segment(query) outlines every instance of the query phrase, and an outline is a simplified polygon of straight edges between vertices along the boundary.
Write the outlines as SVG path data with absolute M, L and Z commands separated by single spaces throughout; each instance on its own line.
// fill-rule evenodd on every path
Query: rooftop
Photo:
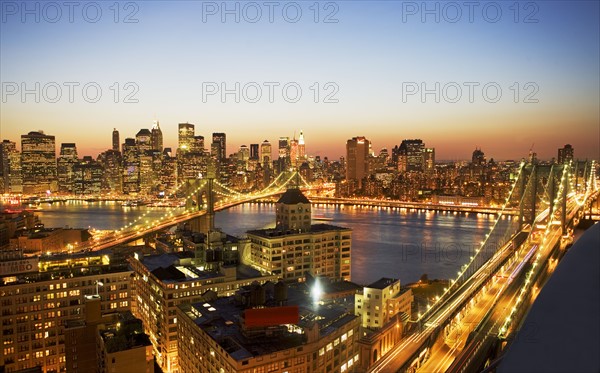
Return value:
M 306 204 L 310 204 L 310 202 L 300 189 L 291 188 L 286 190 L 286 191 L 280 198 L 277 203 L 289 204 L 289 205 L 301 203 Z
M 265 238 L 284 236 L 299 235 L 309 233 L 318 233 L 330 231 L 338 231 L 343 230 L 348 231 L 352 230 L 349 228 L 336 226 L 328 224 L 321 223 L 319 224 L 312 224 L 309 232 L 301 230 L 281 229 L 274 228 L 270 228 L 254 230 L 247 231 L 247 234 L 264 237 Z
M 301 346 L 306 342 L 306 335 L 288 329 L 286 325 L 281 325 L 277 333 L 267 336 L 257 336 L 249 337 L 243 332 L 240 321 L 243 317 L 245 308 L 241 303 L 237 302 L 235 297 L 228 297 L 209 302 L 202 302 L 191 304 L 183 304 L 179 306 L 195 323 L 201 329 L 217 342 L 237 361 L 278 351 Z M 353 314 L 347 313 L 342 305 L 322 305 L 314 304 L 304 284 L 295 284 L 287 291 L 287 306 L 298 306 L 299 314 L 299 322 L 295 325 L 302 330 L 317 324 L 320 337 L 326 336 L 357 317 Z M 266 298 L 271 300 L 273 296 L 267 291 Z
M 382 278 L 378 280 L 367 286 L 369 288 L 378 289 L 382 290 L 387 287 L 391 285 L 397 281 L 399 281 L 398 279 L 382 277 Z
M 181 252 L 143 256 L 140 261 L 156 278 L 165 283 L 170 282 L 182 282 L 194 280 L 214 278 L 224 276 L 221 272 L 204 270 L 204 267 L 193 265 L 192 260 L 195 256 L 194 252 L 188 251 Z M 231 265 L 223 265 L 222 268 L 236 267 L 236 279 L 248 279 L 261 277 L 261 273 L 257 270 L 247 265 L 240 264 L 235 266 Z

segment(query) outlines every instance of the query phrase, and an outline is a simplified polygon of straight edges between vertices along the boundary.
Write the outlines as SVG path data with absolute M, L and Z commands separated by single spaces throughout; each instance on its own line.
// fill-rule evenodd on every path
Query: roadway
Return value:
M 498 280 L 495 286 L 499 287 L 493 299 L 495 313 L 488 321 L 485 326 L 489 328 L 496 327 L 500 320 L 504 320 L 511 312 L 513 308 L 508 306 L 515 303 L 515 291 L 520 289 L 528 262 L 532 261 L 538 250 L 539 245 L 532 241 L 521 246 L 515 255 L 519 260 L 511 260 L 507 257 L 514 251 L 508 249 L 510 244 L 506 245 L 499 251 L 446 300 L 440 303 L 439 309 L 422 323 L 419 331 L 407 337 L 393 348 L 372 366 L 369 372 L 395 372 L 404 367 L 411 358 L 419 360 L 431 352 L 426 346 L 439 326 L 444 326 L 448 319 L 464 306 L 466 301 L 472 298 L 474 293 L 491 281 L 496 275 L 504 276 L 503 271 L 513 270 L 508 280 Z M 462 359 L 467 359 L 474 350 L 482 347 L 484 340 L 480 338 L 469 343 L 463 351 L 459 350 L 458 343 L 452 348 L 438 350 L 431 361 L 424 364 L 431 369 L 422 371 L 441 371 L 449 366 L 458 352 L 463 352 L 458 355 Z M 561 226 L 551 221 L 541 226 L 545 229 L 547 224 L 550 224 L 550 234 L 542 238 L 544 243 L 538 261 L 545 263 L 550 250 L 561 236 Z M 567 217 L 572 218 L 578 206 L 574 198 L 570 198 L 567 204 Z M 482 311 L 490 308 L 484 308 L 478 312 L 473 313 L 470 322 L 482 320 L 487 313 Z M 538 217 L 548 221 L 548 211 L 544 210 Z M 509 285 L 514 290 L 503 295 Z M 543 266 L 537 266 L 538 271 Z M 486 303 L 491 300 L 486 297 Z M 415 355 L 421 351 L 416 359 Z

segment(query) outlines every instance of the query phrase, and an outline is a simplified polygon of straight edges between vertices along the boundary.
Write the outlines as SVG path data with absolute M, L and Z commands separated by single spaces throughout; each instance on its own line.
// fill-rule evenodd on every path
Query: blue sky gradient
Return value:
M 220 13 L 203 19 L 203 9 L 223 2 L 180 1 L 142 1 L 123 9 L 128 2 L 120 2 L 119 23 L 114 22 L 113 2 L 98 2 L 103 14 L 97 23 L 86 22 L 78 7 L 71 24 L 65 9 L 57 23 L 46 22 L 42 13 L 38 24 L 30 14 L 22 23 L 22 8 L 13 15 L 13 8 L 2 2 L 0 33 L 0 74 L 4 93 L 6 82 L 33 87 L 35 83 L 96 82 L 102 87 L 102 98 L 96 103 L 87 103 L 76 89 L 73 104 L 66 97 L 66 87 L 59 103 L 35 102 L 32 94 L 22 100 L 19 94 L 4 97 L 0 118 L 0 136 L 20 143 L 19 135 L 38 128 L 57 137 L 57 142 L 77 142 L 80 154 L 95 155 L 109 147 L 112 127 L 120 129 L 122 139 L 134 136 L 140 128 L 149 128 L 155 118 L 161 121 L 166 146 L 176 147 L 177 123 L 187 121 L 196 124 L 196 132 L 208 138 L 212 132 L 227 132 L 229 154 L 240 145 L 291 135 L 303 128 L 309 153 L 336 158 L 343 154 L 346 139 L 360 134 L 372 139 L 374 151 L 399 144 L 405 138 L 422 138 L 428 146 L 435 147 L 438 159 L 467 159 L 476 145 L 496 159 L 518 159 L 528 154 L 531 143 L 542 158 L 556 157 L 556 149 L 567 143 L 574 144 L 576 157 L 599 158 L 600 120 L 599 1 L 518 1 L 519 22 L 515 22 L 514 2 L 479 2 L 471 24 L 464 2 L 457 2 L 464 14 L 455 24 L 429 14 L 422 23 L 421 14 L 407 15 L 410 6 L 422 7 L 425 2 L 379 1 L 318 2 L 320 22 L 314 23 L 313 1 L 297 2 L 303 13 L 298 23 L 286 22 L 280 11 L 288 2 L 279 2 L 273 23 L 269 22 L 265 5 L 259 23 L 235 22 L 232 14 L 222 24 Z M 231 94 L 223 104 L 218 94 L 202 102 L 202 82 L 233 83 L 296 82 L 302 87 L 302 99 L 294 104 L 285 101 L 277 89 L 274 102 L 268 102 L 265 89 L 259 103 L 235 102 Z M 472 103 L 465 96 L 457 103 L 435 102 L 433 96 L 409 96 L 403 103 L 402 86 L 406 82 L 427 83 L 427 87 L 454 82 L 499 83 L 503 97 L 496 103 L 487 103 L 478 89 Z M 313 103 L 313 82 L 320 82 L 320 102 L 329 91 L 323 90 L 324 83 L 333 82 L 339 87 L 338 103 Z M 138 86 L 137 103 L 123 103 L 125 82 L 133 82 Z M 526 82 L 536 83 L 538 103 L 523 103 Z M 487 22 L 481 10 L 485 7 L 503 10 L 497 23 Z M 336 8 L 337 23 L 322 23 L 323 17 Z M 123 17 L 135 8 L 137 23 L 122 23 Z M 451 10 L 449 2 L 429 2 L 425 6 Z M 120 82 L 120 102 L 116 104 L 110 87 Z M 520 82 L 519 103 L 514 102 L 513 82 Z M 537 23 L 524 23 L 525 17 L 534 10 Z M 228 2 L 227 6 L 233 9 L 237 2 Z M 249 2 L 238 2 L 240 10 Z

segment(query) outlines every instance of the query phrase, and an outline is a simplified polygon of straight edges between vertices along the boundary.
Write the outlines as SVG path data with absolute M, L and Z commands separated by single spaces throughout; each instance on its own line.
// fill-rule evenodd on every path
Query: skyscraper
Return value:
M 254 160 L 258 160 L 260 159 L 259 150 L 259 144 L 250 144 L 250 159 Z
M 120 151 L 120 142 L 119 131 L 115 128 L 114 127 L 112 134 L 112 149 L 116 151 Z
M 17 151 L 15 142 L 7 140 L 3 140 L 0 144 L 0 162 L 1 166 L 0 173 L 3 179 L 3 190 L 0 190 L 4 193 L 22 193 L 22 185 L 21 162 L 21 154 Z
M 366 138 L 361 136 L 362 137 L 355 137 L 347 141 L 346 148 L 347 151 L 346 156 L 347 161 L 346 168 L 346 179 L 358 181 L 359 185 L 361 185 L 362 179 L 368 175 L 369 169 L 369 164 L 368 159 L 369 155 L 370 143 Z
M 473 151 L 472 158 L 472 163 L 475 165 L 484 165 L 486 161 L 484 152 L 481 149 L 477 148 Z
M 290 141 L 289 146 L 290 161 L 292 166 L 296 167 L 298 159 L 298 142 L 295 138 Z
M 558 151 L 558 163 L 561 164 L 568 162 L 573 159 L 574 153 L 574 149 L 570 144 L 566 144 L 563 148 L 559 148 Z
M 265 168 L 271 168 L 272 150 L 271 144 L 268 140 L 264 140 L 260 147 L 260 161 L 264 169 Z
M 421 139 L 414 139 L 412 140 L 403 140 L 399 148 L 398 165 L 398 169 L 401 171 L 424 171 L 424 145 Z
M 135 193 L 139 192 L 140 168 L 140 159 L 138 149 L 136 145 L 136 140 L 132 138 L 127 138 L 123 144 L 123 178 L 122 176 L 123 193 L 129 194 L 130 193 Z
M 152 133 L 147 129 L 142 129 L 136 134 L 136 138 L 135 141 L 137 146 L 140 153 L 150 150 L 152 150 Z
M 33 131 L 21 136 L 21 157 L 23 180 L 23 192 L 27 194 L 32 194 L 43 193 L 47 191 L 56 192 L 58 188 L 57 177 L 57 170 L 55 140 L 55 136 L 46 135 L 42 132 Z
M 287 137 L 281 137 L 279 138 L 278 147 L 278 158 L 284 158 L 289 157 L 289 138 Z
M 306 156 L 305 147 L 305 142 L 303 132 L 301 129 L 298 141 L 298 158 L 300 161 L 298 162 L 302 162 L 302 160 L 304 160 Z
M 194 140 L 195 125 L 188 123 L 180 123 L 178 130 L 178 152 L 184 152 L 189 151 Z
M 60 155 L 57 161 L 58 192 L 69 194 L 73 193 L 73 183 L 74 179 L 73 174 L 73 168 L 78 162 L 78 158 L 77 149 L 75 143 L 61 143 Z
M 212 140 L 213 144 L 217 144 L 217 147 L 218 151 L 216 155 L 217 161 L 220 163 L 224 162 L 227 158 L 226 147 L 226 134 L 224 133 L 213 133 L 212 136 Z
M 151 131 L 151 146 L 152 150 L 160 152 L 162 152 L 163 148 L 163 135 L 159 125 L 159 121 L 155 121 Z

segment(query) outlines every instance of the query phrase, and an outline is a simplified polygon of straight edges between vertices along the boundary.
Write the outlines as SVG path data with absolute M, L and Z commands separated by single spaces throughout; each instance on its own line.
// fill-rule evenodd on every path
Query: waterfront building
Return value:
M 355 137 L 347 141 L 346 148 L 346 181 L 356 181 L 360 187 L 362 185 L 362 181 L 369 173 L 369 158 L 370 142 L 364 137 Z
M 21 155 L 19 151 L 17 151 L 15 142 L 7 140 L 3 140 L 0 144 L 0 177 L 1 179 L 0 184 L 4 184 L 0 190 L 4 193 L 10 193 L 17 194 L 22 193 L 23 189 L 22 180 Z
M 73 193 L 73 184 L 74 180 L 73 167 L 79 162 L 76 145 L 75 143 L 61 143 L 60 155 L 57 161 L 58 192 L 69 194 Z
M 41 132 L 33 131 L 21 136 L 21 163 L 23 182 L 23 193 L 30 194 L 37 194 L 46 193 L 47 191 L 54 192 L 58 191 L 56 154 L 55 143 L 55 137 Z
M 304 281 L 307 273 L 316 276 L 323 276 L 340 280 L 350 280 L 351 274 L 351 229 L 327 224 L 312 224 L 310 202 L 299 189 L 292 188 L 287 190 L 279 199 L 276 206 L 276 226 L 272 228 L 253 230 L 246 232 L 251 243 L 242 254 L 242 261 L 264 272 L 279 276 L 287 281 Z

